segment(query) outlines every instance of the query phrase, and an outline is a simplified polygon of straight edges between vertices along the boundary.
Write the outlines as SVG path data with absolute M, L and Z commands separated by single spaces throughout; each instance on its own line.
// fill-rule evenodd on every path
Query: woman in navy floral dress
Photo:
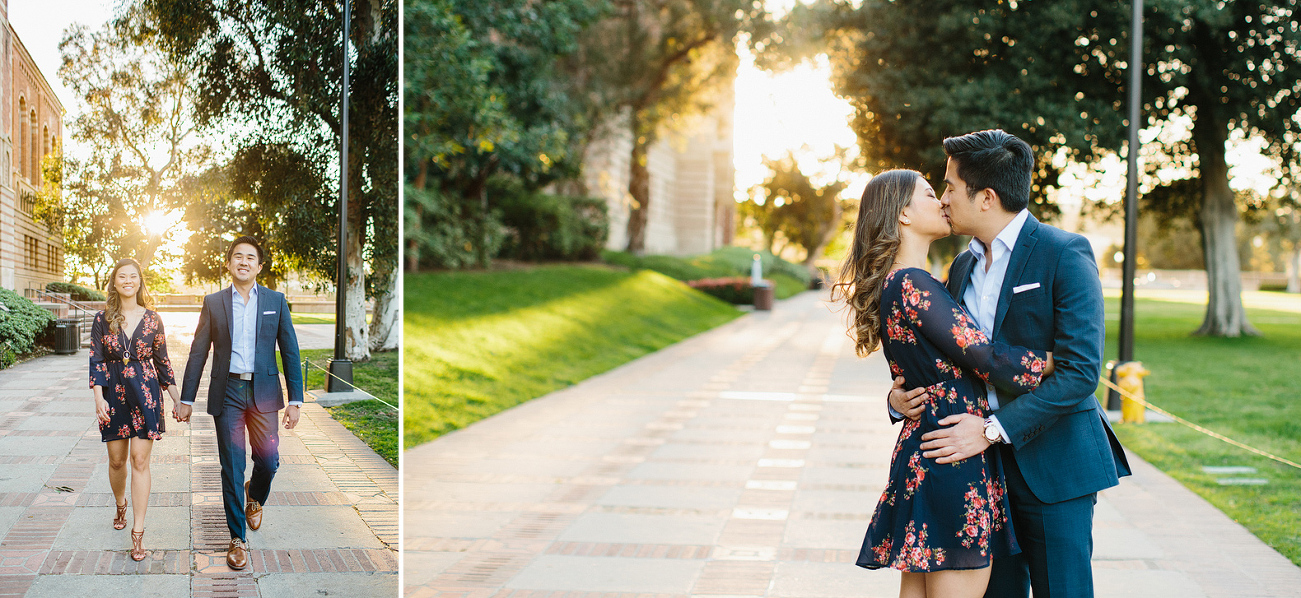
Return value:
M 933 190 L 916 171 L 897 170 L 878 174 L 869 182 L 860 207 L 854 243 L 834 290 L 850 306 L 857 352 L 864 357 L 882 345 L 892 376 L 903 376 L 913 388 L 925 387 L 931 399 L 919 420 L 905 419 L 891 461 L 889 481 L 870 524 L 856 564 L 869 569 L 888 567 L 903 571 L 900 596 L 910 598 L 932 596 L 982 596 L 988 583 L 991 560 L 1019 552 L 1008 515 L 1004 479 L 994 451 L 944 466 L 923 456 L 921 435 L 941 427 L 939 422 L 949 415 L 964 413 L 988 416 L 985 382 L 1020 393 L 1033 389 L 1051 369 L 1051 354 L 989 341 L 976 323 L 925 268 L 931 241 L 950 235 L 950 228 Z
M 173 371 L 167 355 L 165 333 L 158 313 L 150 309 L 152 301 L 145 286 L 141 268 L 135 260 L 123 259 L 118 262 L 110 276 L 105 310 L 97 314 L 91 331 L 90 378 L 102 439 L 106 443 L 109 455 L 109 477 L 117 508 L 113 524 L 116 530 L 126 526 L 126 497 L 127 459 L 131 462 L 131 495 L 134 502 L 131 557 L 139 562 L 147 555 L 142 546 L 144 522 L 151 485 L 150 463 L 153 441 L 161 439 L 164 429 L 163 390 L 168 391 L 175 406 L 179 398 Z

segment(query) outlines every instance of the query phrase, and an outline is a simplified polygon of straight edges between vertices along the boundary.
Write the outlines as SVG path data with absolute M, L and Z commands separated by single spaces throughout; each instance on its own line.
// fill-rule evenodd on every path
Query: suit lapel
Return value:
M 1013 293 L 1013 289 L 1019 280 L 1037 241 L 1036 233 L 1039 223 L 1033 215 L 1029 215 L 1018 237 L 1016 245 L 1013 250 L 1000 292 L 993 330 L 993 337 L 998 338 L 1002 323 L 1007 312 Z
M 233 347 L 233 340 L 231 328 L 233 320 L 233 301 L 232 297 L 233 287 L 227 287 L 222 293 L 221 300 L 223 307 L 224 321 L 220 325 L 220 329 L 224 331 L 224 336 L 230 340 L 230 347 Z
M 962 306 L 964 292 L 970 282 L 970 275 L 975 263 L 974 255 L 968 250 L 960 253 L 953 266 L 950 273 L 951 278 L 948 285 L 955 301 Z

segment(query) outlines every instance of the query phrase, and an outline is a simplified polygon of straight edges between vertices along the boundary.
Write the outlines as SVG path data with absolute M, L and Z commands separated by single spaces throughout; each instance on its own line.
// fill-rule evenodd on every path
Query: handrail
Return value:
M 99 310 L 73 300 L 59 296 L 58 294 L 41 289 L 28 289 L 34 294 L 43 298 L 49 299 L 66 304 L 72 308 L 93 313 L 97 313 Z
M 85 344 L 90 335 L 94 315 L 100 311 L 85 304 L 66 298 L 45 290 L 36 288 L 26 289 L 37 297 L 66 305 L 78 313 L 75 317 L 79 323 L 79 330 L 82 346 L 86 346 Z

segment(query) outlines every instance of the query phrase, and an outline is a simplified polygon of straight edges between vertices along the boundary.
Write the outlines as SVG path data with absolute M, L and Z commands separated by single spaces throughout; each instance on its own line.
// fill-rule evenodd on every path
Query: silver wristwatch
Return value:
M 992 416 L 985 418 L 984 422 L 983 435 L 991 444 L 997 444 L 1002 442 L 1002 439 L 997 427 L 994 423 Z

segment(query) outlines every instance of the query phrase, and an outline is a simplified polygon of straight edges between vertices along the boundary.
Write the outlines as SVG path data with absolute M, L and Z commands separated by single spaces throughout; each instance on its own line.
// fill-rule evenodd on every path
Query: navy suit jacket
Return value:
M 1083 237 L 1046 225 L 1031 216 L 1026 220 L 1012 252 L 995 315 L 993 339 L 1008 344 L 1052 352 L 1056 370 L 1035 390 L 1018 396 L 1000 387 L 998 418 L 1010 441 L 1020 470 L 1033 493 L 1046 504 L 1077 498 L 1118 484 L 1118 478 L 1131 473 L 1124 452 L 1110 427 L 1105 412 L 1095 396 L 1101 370 L 1105 329 L 1104 308 L 1098 269 L 1090 243 Z M 960 303 L 976 259 L 969 250 L 958 255 L 950 269 L 947 288 Z
M 287 300 L 283 294 L 258 285 L 257 329 L 254 354 L 253 391 L 253 406 L 258 412 L 272 413 L 284 408 L 285 402 L 280 383 L 280 375 L 275 362 L 275 352 L 278 344 L 290 400 L 303 401 L 303 381 L 299 363 L 299 350 Z M 181 402 L 194 402 L 210 348 L 213 354 L 207 409 L 208 414 L 218 416 L 222 413 L 232 351 L 230 332 L 233 299 L 231 286 L 221 291 L 205 296 L 184 376 Z

